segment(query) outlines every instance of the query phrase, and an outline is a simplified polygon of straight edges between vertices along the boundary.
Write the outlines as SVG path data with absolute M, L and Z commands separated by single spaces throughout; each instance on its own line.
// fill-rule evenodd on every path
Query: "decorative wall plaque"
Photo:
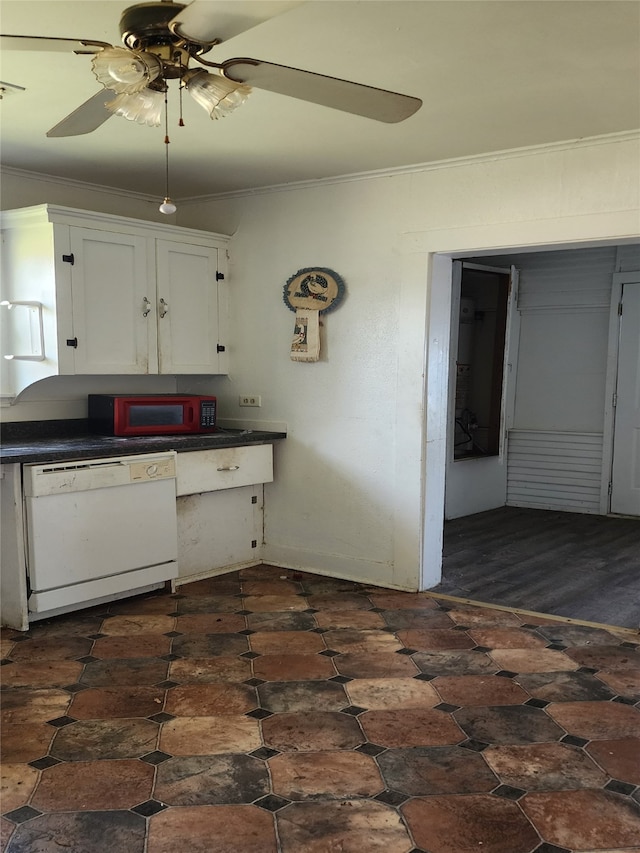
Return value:
M 313 362 L 319 360 L 320 351 L 319 316 L 337 308 L 345 293 L 345 285 L 341 277 L 335 272 L 326 268 L 315 267 L 301 269 L 288 280 L 284 288 L 284 303 L 297 314 L 291 348 L 291 359 L 297 361 Z

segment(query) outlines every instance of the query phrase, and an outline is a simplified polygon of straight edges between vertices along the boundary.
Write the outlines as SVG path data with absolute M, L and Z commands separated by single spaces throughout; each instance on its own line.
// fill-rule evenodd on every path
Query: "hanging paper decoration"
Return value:
M 314 362 L 319 360 L 320 352 L 320 328 L 319 316 L 337 307 L 345 294 L 345 285 L 341 277 L 330 269 L 319 267 L 301 269 L 288 280 L 284 288 L 284 303 L 297 314 L 291 348 L 291 359 L 295 361 Z

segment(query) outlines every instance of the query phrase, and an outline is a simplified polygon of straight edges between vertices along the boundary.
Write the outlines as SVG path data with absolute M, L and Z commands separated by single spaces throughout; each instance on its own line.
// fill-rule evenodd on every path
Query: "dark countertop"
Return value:
M 286 438 L 286 433 L 254 430 L 217 429 L 216 433 L 166 436 L 118 437 L 96 435 L 86 432 L 86 422 L 68 421 L 57 421 L 53 427 L 49 422 L 27 422 L 3 425 L 0 449 L 0 463 L 36 463 L 130 455 L 171 450 L 182 452 L 269 443 Z

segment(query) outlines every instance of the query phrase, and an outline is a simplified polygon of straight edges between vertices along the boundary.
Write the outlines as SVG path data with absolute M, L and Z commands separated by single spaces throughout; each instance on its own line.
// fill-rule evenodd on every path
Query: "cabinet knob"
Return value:
M 163 299 L 165 298 L 160 298 L 159 303 L 160 307 L 159 310 L 159 314 L 160 318 L 164 318 L 168 312 L 169 304 Z
M 151 310 L 151 303 L 146 296 L 144 297 L 143 298 L 143 308 L 142 313 L 143 317 L 147 317 Z

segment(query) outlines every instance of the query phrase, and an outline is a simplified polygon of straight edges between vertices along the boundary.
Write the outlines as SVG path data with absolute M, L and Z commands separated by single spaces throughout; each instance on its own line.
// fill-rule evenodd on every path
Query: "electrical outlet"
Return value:
M 239 405 L 242 407 L 261 407 L 261 395 L 243 395 L 245 394 L 239 396 Z

